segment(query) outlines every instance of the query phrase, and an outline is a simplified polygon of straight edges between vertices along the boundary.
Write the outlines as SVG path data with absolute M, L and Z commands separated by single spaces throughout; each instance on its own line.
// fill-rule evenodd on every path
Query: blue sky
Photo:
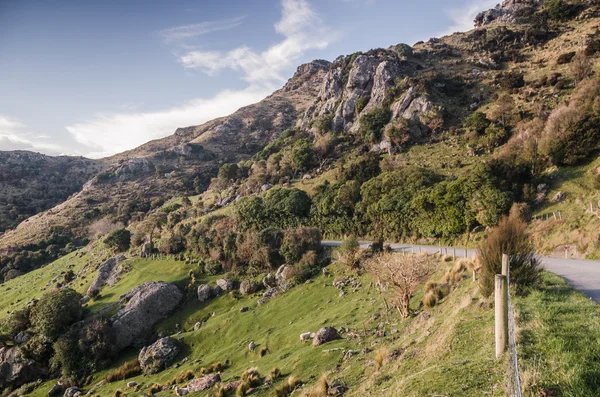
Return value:
M 284 84 L 299 64 L 315 59 L 333 60 L 339 55 L 405 42 L 409 44 L 455 31 L 470 29 L 476 12 L 495 6 L 496 1 L 482 0 L 216 0 L 174 1 L 136 0 L 0 0 L 0 150 L 26 149 L 51 154 L 66 154 L 102 157 L 130 149 L 150 140 L 170 135 L 179 127 L 200 124 L 211 119 L 229 114 L 242 106 L 256 102 Z

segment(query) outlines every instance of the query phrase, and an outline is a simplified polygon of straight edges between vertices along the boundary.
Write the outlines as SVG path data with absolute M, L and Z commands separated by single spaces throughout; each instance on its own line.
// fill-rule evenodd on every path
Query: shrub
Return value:
M 269 373 L 266 378 L 267 382 L 272 383 L 281 377 L 281 372 L 279 368 L 275 367 Z
M 557 64 L 560 65 L 570 63 L 573 58 L 575 57 L 576 53 L 574 52 L 570 52 L 562 54 L 557 58 Z
M 158 392 L 162 391 L 162 386 L 156 383 L 154 383 L 148 390 L 151 395 L 157 394 Z
M 375 359 L 374 357 L 375 366 L 376 370 L 379 370 L 383 365 L 388 355 L 388 351 L 386 347 L 382 347 L 378 349 L 377 349 L 375 353 Z
M 362 96 L 364 97 L 360 97 L 356 102 L 355 109 L 355 113 L 358 114 L 366 107 L 370 100 L 370 96 Z
M 314 150 L 311 143 L 308 139 L 299 139 L 294 145 L 292 149 L 292 161 L 295 168 L 300 171 L 304 171 L 308 170 L 312 166 L 314 159 Z
M 359 243 L 356 237 L 353 235 L 343 241 L 340 250 L 340 258 L 343 263 L 347 266 L 352 269 L 356 269 L 359 265 L 360 255 L 360 248 Z
M 289 229 L 285 231 L 284 237 L 281 248 L 281 253 L 284 257 L 287 264 L 294 264 L 298 262 L 306 252 L 311 251 L 317 252 L 320 250 L 321 236 L 318 229 L 309 227 L 299 227 L 295 229 Z
M 500 81 L 500 84 L 503 89 L 509 90 L 521 88 L 525 85 L 524 76 L 522 73 L 514 72 L 508 72 L 503 75 Z
M 110 383 L 117 381 L 124 380 L 141 374 L 142 370 L 137 358 L 136 358 L 122 364 L 121 366 L 116 369 L 109 371 L 106 377 L 106 381 Z M 156 384 L 151 387 L 158 390 L 155 391 L 161 390 L 160 386 Z M 158 389 L 154 386 L 159 386 Z
M 380 141 L 384 131 L 385 126 L 390 122 L 391 112 L 389 109 L 380 107 L 362 116 L 359 121 L 360 133 L 367 141 L 375 143 Z
M 569 19 L 573 16 L 574 12 L 574 8 L 563 0 L 546 0 L 544 3 L 544 10 L 546 11 L 549 18 L 556 21 L 564 21 Z
M 324 134 L 332 130 L 332 126 L 333 116 L 332 114 L 328 114 L 316 120 L 315 120 L 313 124 L 313 126 L 320 134 Z
M 204 269 L 204 273 L 208 275 L 217 275 L 222 273 L 223 269 L 221 263 L 211 258 L 210 258 L 205 261 Z
M 464 125 L 468 130 L 477 134 L 478 135 L 483 135 L 491 123 L 491 122 L 486 116 L 483 112 L 477 111 L 468 116 L 465 120 Z
M 30 320 L 32 325 L 37 331 L 45 336 L 52 341 L 57 339 L 70 325 L 81 319 L 82 315 L 81 301 L 82 297 L 79 293 L 69 288 L 65 288 L 47 293 L 43 295 L 31 311 Z
M 509 255 L 511 283 L 521 290 L 525 287 L 534 285 L 538 281 L 540 270 L 540 262 L 534 253 L 534 248 L 526 233 L 526 223 L 521 219 L 516 210 L 514 205 L 509 216 L 502 219 L 497 227 L 493 228 L 486 239 L 481 242 L 478 249 L 478 256 L 482 266 L 482 270 L 480 278 L 480 291 L 486 298 L 494 292 L 495 274 L 501 274 L 502 264 L 502 254 Z
M 104 244 L 108 247 L 120 251 L 124 251 L 130 248 L 131 242 L 131 234 L 128 230 L 124 228 L 120 228 L 110 233 L 104 240 Z
M 112 361 L 116 355 L 117 351 L 115 347 L 115 334 L 113 329 L 106 320 L 94 320 L 88 325 L 76 324 L 66 333 L 61 336 L 54 345 L 54 349 L 55 353 L 52 359 L 52 366 L 54 370 L 60 369 L 62 376 L 67 379 L 78 380 L 82 380 L 88 375 L 94 372 L 102 369 Z

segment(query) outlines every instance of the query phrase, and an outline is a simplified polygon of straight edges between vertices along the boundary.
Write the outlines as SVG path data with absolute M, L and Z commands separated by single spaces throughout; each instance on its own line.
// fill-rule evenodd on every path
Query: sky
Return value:
M 0 150 L 30 150 L 52 155 L 64 154 L 100 158 L 131 149 L 148 141 L 170 135 L 179 127 L 195 125 L 229 114 L 241 107 L 258 101 L 282 86 L 293 74 L 298 65 L 316 59 L 334 60 L 337 56 L 400 43 L 413 44 L 418 41 L 472 28 L 472 22 L 477 12 L 493 7 L 498 0 L 116 0 L 0 0 Z

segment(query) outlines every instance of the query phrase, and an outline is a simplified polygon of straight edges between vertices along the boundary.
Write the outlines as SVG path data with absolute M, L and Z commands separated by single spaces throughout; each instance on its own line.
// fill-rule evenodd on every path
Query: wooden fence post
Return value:
M 464 255 L 465 259 L 468 259 L 468 250 L 466 247 L 464 250 Z
M 509 278 L 509 271 L 510 273 L 509 264 L 509 258 L 507 254 L 502 254 L 502 272 L 501 274 L 507 277 L 508 280 Z
M 495 335 L 496 357 L 497 359 L 501 357 L 506 350 L 508 339 L 508 298 L 507 277 L 503 275 L 495 275 Z
M 453 252 L 452 257 L 453 255 L 453 261 L 456 260 L 456 248 L 453 248 Z

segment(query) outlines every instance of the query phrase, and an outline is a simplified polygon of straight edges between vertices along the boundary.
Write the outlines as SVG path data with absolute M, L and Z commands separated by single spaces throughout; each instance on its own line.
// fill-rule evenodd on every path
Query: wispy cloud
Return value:
M 150 140 L 168 136 L 178 127 L 201 124 L 212 119 L 230 114 L 241 107 L 259 101 L 268 95 L 284 81 L 284 72 L 297 64 L 306 51 L 325 48 L 336 35 L 329 29 L 305 0 L 281 0 L 282 10 L 282 17 L 274 26 L 275 31 L 284 37 L 281 41 L 262 51 L 256 51 L 244 45 L 226 52 L 217 51 L 211 52 L 190 51 L 178 59 L 186 69 L 197 69 L 209 74 L 214 74 L 226 67 L 240 72 L 249 85 L 243 90 L 225 90 L 210 98 L 200 98 L 166 110 L 143 113 L 122 113 L 106 115 L 98 115 L 94 119 L 66 127 L 76 140 L 90 149 L 86 156 L 95 157 L 103 157 L 133 148 Z M 202 34 L 221 26 L 231 26 L 235 24 L 236 19 L 230 19 L 228 24 L 198 25 L 168 29 L 166 37 L 185 39 Z
M 324 24 L 322 20 L 306 0 L 282 0 L 282 18 L 275 25 L 275 31 L 285 37 L 282 41 L 261 52 L 256 51 L 246 46 L 241 46 L 226 52 L 216 51 L 191 51 L 181 56 L 180 61 L 185 68 L 200 70 L 210 75 L 214 75 L 219 71 L 226 68 L 243 72 L 245 80 L 252 84 L 272 85 L 284 81 L 282 71 L 291 66 L 295 65 L 303 54 L 309 50 L 324 49 L 336 38 L 337 34 Z
M 462 32 L 472 30 L 474 27 L 474 20 L 478 13 L 494 7 L 498 4 L 499 0 L 472 0 L 460 8 L 447 9 L 446 13 L 452 23 L 452 25 L 438 35 L 440 36 L 449 35 L 456 32 Z
M 173 41 L 190 39 L 214 32 L 227 30 L 235 28 L 241 25 L 244 18 L 246 17 L 243 16 L 233 18 L 214 21 L 207 21 L 195 24 L 184 25 L 162 30 L 159 33 L 166 42 L 173 42 Z
M 44 141 L 50 137 L 44 135 L 38 134 L 34 132 L 26 125 L 14 118 L 0 114 L 0 150 L 21 150 L 38 151 L 51 154 L 61 154 L 61 148 L 57 145 Z

